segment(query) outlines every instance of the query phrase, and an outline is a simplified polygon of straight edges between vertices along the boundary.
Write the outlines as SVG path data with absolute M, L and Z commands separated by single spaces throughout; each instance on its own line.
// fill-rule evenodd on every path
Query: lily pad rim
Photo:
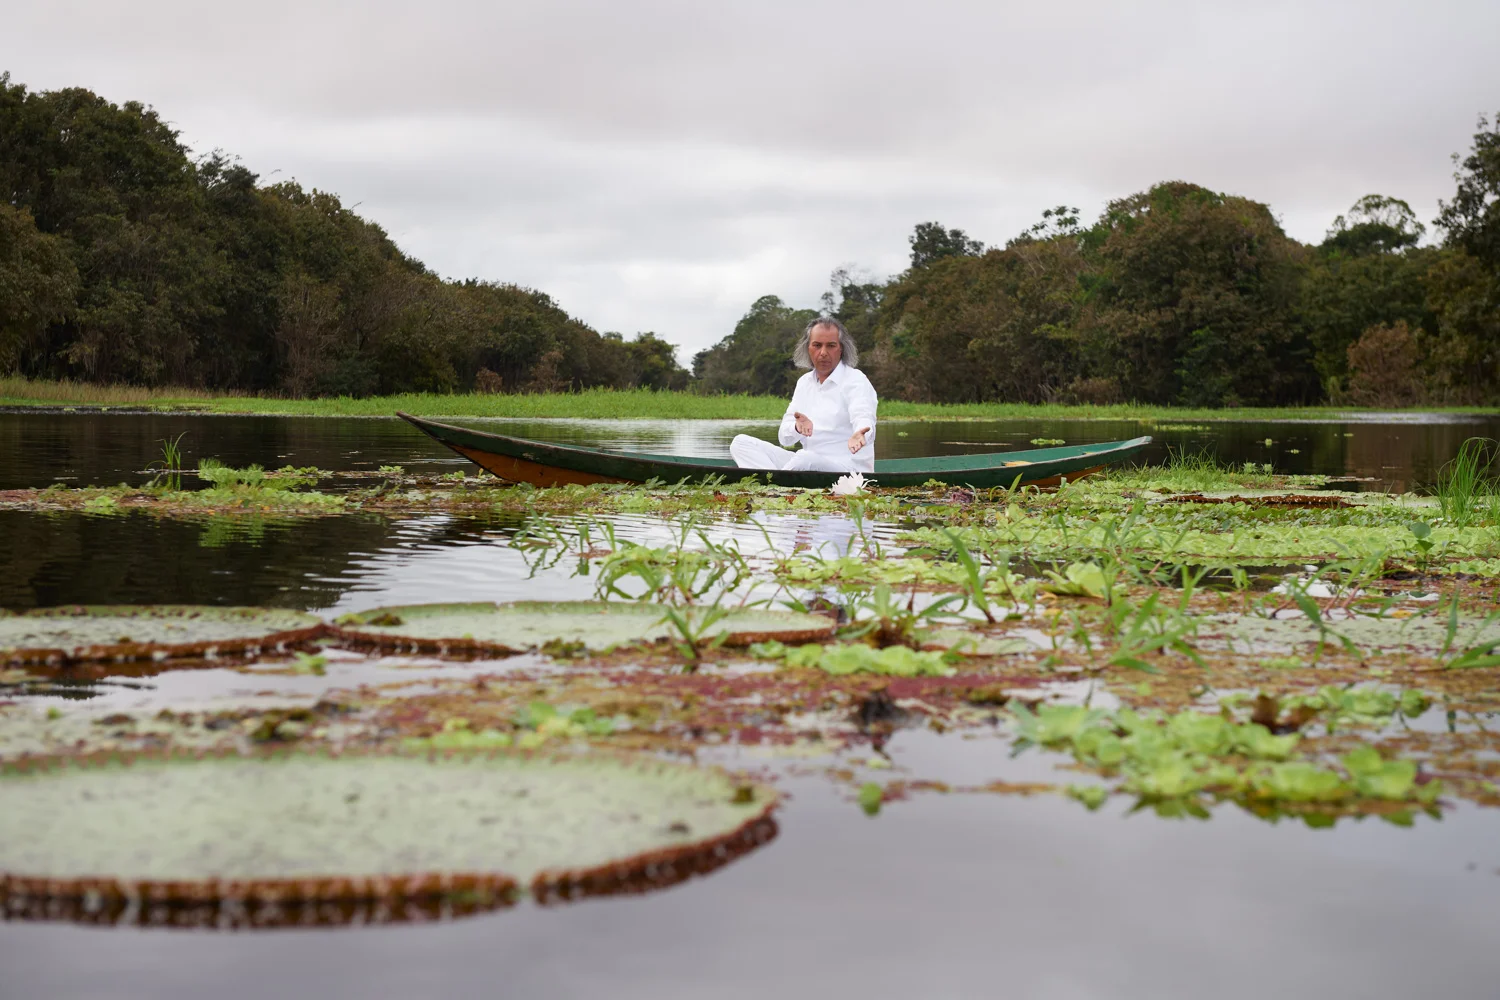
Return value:
M 391 632 L 371 632 L 362 627 L 365 623 L 353 619 L 367 619 L 382 615 L 434 616 L 444 613 L 498 613 L 504 610 L 522 612 L 555 609 L 580 613 L 629 614 L 641 617 L 666 617 L 660 606 L 650 602 L 580 601 L 461 602 L 381 606 L 340 616 L 328 629 L 337 640 L 357 647 L 445 654 L 491 653 L 515 656 L 540 646 L 516 646 L 497 641 L 467 637 L 427 637 Z M 730 630 L 723 644 L 734 648 L 776 638 L 784 642 L 813 642 L 833 638 L 837 623 L 820 615 L 777 609 L 747 609 L 758 614 L 784 616 L 805 628 Z M 669 636 L 636 641 L 652 642 L 671 641 Z M 401 626 L 376 626 L 396 629 Z
M 230 655 L 303 644 L 327 635 L 330 627 L 319 615 L 295 609 L 185 604 L 142 604 L 94 605 L 68 604 L 25 609 L 4 614 L 4 618 L 54 620 L 72 618 L 112 619 L 129 620 L 139 618 L 185 618 L 206 612 L 225 619 L 236 617 L 250 619 L 272 615 L 292 615 L 303 622 L 298 627 L 257 635 L 175 643 L 146 641 L 136 642 L 96 643 L 69 647 L 53 646 L 0 646 L 0 665 L 65 666 L 69 664 L 111 660 L 120 661 L 210 657 L 221 653 Z
M 0 781 L 39 778 L 86 769 L 257 761 L 272 764 L 303 757 L 334 763 L 343 759 L 398 759 L 436 763 L 448 760 L 505 759 L 554 764 L 604 763 L 713 778 L 737 789 L 751 788 L 746 815 L 733 829 L 685 843 L 641 852 L 591 866 L 545 868 L 534 875 L 525 889 L 542 905 L 594 896 L 632 894 L 670 886 L 720 867 L 776 837 L 778 830 L 773 814 L 784 798 L 776 788 L 716 765 L 687 764 L 648 754 L 592 749 L 587 754 L 547 747 L 416 750 L 399 746 L 353 750 L 273 748 L 246 753 L 231 749 L 191 752 L 180 750 L 102 751 L 86 754 L 25 755 L 0 762 Z M 78 902 L 89 898 L 138 900 L 142 903 L 187 906 L 218 902 L 337 904 L 436 899 L 452 893 L 481 891 L 516 902 L 522 890 L 518 880 L 506 872 L 426 872 L 387 876 L 314 875 L 299 878 L 132 880 L 99 875 L 57 878 L 0 872 L 0 912 L 8 908 L 12 898 Z M 384 892 L 360 894 L 356 889 L 385 888 Z

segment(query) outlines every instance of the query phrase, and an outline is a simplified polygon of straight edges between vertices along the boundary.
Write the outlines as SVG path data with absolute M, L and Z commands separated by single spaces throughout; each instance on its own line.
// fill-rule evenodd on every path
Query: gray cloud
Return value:
M 1059 201 L 1097 213 L 1106 201 L 1176 177 L 1269 202 L 1293 236 L 1312 241 L 1357 197 L 1375 191 L 1409 199 L 1426 219 L 1452 188 L 1448 153 L 1467 148 L 1476 113 L 1500 105 L 1500 65 L 1489 50 L 1500 29 L 1495 3 L 1054 4 L 761 2 L 754 4 L 589 1 L 522 4 L 270 3 L 230 10 L 161 0 L 134 4 L 55 2 L 12 12 L 2 54 L 15 79 L 40 90 L 75 85 L 156 105 L 200 152 L 223 147 L 263 174 L 337 192 L 442 274 L 517 282 L 544 290 L 598 329 L 655 330 L 690 353 L 721 338 L 753 299 L 769 292 L 812 305 L 833 267 L 851 262 L 883 274 L 902 268 L 911 225 L 933 217 L 1000 244 Z

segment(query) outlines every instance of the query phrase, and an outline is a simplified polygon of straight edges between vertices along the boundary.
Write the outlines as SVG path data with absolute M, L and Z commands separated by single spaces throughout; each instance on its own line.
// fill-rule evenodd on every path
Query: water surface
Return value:
M 1131 815 L 1115 799 L 1096 815 L 1061 797 L 923 793 L 868 817 L 811 762 L 731 748 L 711 760 L 774 775 L 788 795 L 778 839 L 716 873 L 652 895 L 517 910 L 444 924 L 230 934 L 0 923 L 0 995 L 23 997 L 451 997 L 471 994 L 528 997 L 1264 997 L 1269 991 L 1299 996 L 1500 996 L 1500 814 L 1463 804 L 1405 830 L 1372 818 L 1317 831 L 1289 821 L 1271 825 L 1224 805 L 1206 822 Z M 0 511 L 0 608 L 95 602 L 250 604 L 337 613 L 393 603 L 589 597 L 594 584 L 568 561 L 539 571 L 509 542 L 520 522 L 500 517 L 342 515 L 308 520 L 180 519 Z M 143 480 L 164 436 L 182 438 L 189 464 L 209 455 L 235 465 L 451 471 L 466 464 L 399 420 L 82 414 L 0 414 L 0 488 Z M 1131 422 L 1034 421 L 885 424 L 877 449 L 881 458 L 1027 448 L 1032 437 L 1084 443 L 1156 433 L 1158 461 L 1168 447 L 1209 450 L 1225 461 L 1271 463 L 1277 470 L 1369 477 L 1398 490 L 1429 481 L 1467 436 L 1500 434 L 1496 419 L 1391 420 L 1335 423 L 1226 423 L 1166 431 Z M 464 421 L 524 436 L 654 452 L 721 455 L 734 432 L 771 433 L 771 425 L 730 422 Z M 976 783 L 1052 767 L 1036 756 L 1011 761 L 1004 741 L 983 733 L 967 737 L 902 729 L 886 745 L 895 775 Z M 271 681 L 216 671 L 189 684 L 168 675 L 101 685 L 108 706 L 139 696 L 250 696 Z M 847 545 L 854 528 L 846 519 L 785 518 L 765 521 L 772 547 Z M 328 679 L 297 681 L 311 691 L 339 681 L 375 681 L 390 666 L 353 659 L 336 661 Z M 657 518 L 614 517 L 620 536 L 660 544 L 671 528 Z M 755 526 L 715 525 L 716 535 L 766 545 Z

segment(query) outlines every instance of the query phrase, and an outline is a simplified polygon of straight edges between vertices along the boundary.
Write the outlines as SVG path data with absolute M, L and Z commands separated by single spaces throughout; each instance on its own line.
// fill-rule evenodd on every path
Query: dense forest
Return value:
M 336 196 L 287 182 L 262 186 L 253 172 L 221 153 L 196 159 L 155 111 L 133 102 L 119 107 L 82 88 L 32 93 L 0 73 L 0 374 L 148 385 L 173 385 L 293 395 L 360 395 L 411 390 L 548 391 L 597 386 L 683 388 L 689 381 L 670 344 L 646 332 L 628 341 L 618 334 L 599 333 L 570 317 L 544 294 L 510 285 L 443 281 L 398 249 L 381 229 L 343 206 Z
M 791 345 L 810 317 L 829 312 L 846 322 L 882 395 L 918 401 L 1135 402 L 1215 406 L 1328 402 L 1378 406 L 1500 403 L 1500 123 L 1482 117 L 1468 156 L 1455 156 L 1457 189 L 1435 220 L 1436 243 L 1405 201 L 1376 194 L 1362 198 L 1312 247 L 1287 237 L 1267 205 L 1174 180 L 1111 203 L 1091 226 L 1065 205 L 1046 211 L 1039 222 L 995 249 L 932 221 L 915 226 L 908 269 L 886 281 L 863 281 L 837 270 L 819 308 L 794 308 L 775 296 L 761 297 L 723 340 L 693 358 L 691 375 L 678 366 L 672 346 L 654 335 L 599 334 L 541 293 L 507 284 L 443 281 L 332 195 L 288 182 L 270 185 L 221 152 L 196 158 L 155 111 L 133 102 L 118 106 L 81 88 L 33 93 L 0 73 L 0 374 L 306 396 L 426 391 L 552 391 L 604 386 L 786 395 L 798 373 L 790 364 Z
M 1167 182 L 1113 203 L 1086 229 L 1077 210 L 1061 205 L 1002 247 L 988 249 L 962 231 L 924 222 L 911 235 L 911 265 L 888 282 L 861 283 L 836 270 L 821 309 L 797 309 L 770 295 L 756 301 L 727 338 L 692 359 L 700 391 L 787 393 L 798 374 L 786 360 L 805 322 L 821 311 L 845 321 L 862 352 L 862 366 L 885 396 L 918 401 L 1131 402 L 1201 406 L 1278 405 L 1324 402 L 1376 406 L 1500 404 L 1500 124 L 1481 117 L 1471 152 L 1455 159 L 1457 190 L 1434 221 L 1442 243 L 1423 244 L 1426 228 L 1403 200 L 1377 195 L 1360 198 L 1315 247 L 1288 238 L 1266 205 L 1183 182 Z

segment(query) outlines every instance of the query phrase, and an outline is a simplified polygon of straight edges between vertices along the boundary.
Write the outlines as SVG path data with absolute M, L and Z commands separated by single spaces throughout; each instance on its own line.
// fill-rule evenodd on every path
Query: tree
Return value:
M 1485 115 L 1480 115 L 1471 153 L 1461 161 L 1456 152 L 1452 159 L 1459 168 L 1454 175 L 1458 187 L 1452 202 L 1440 202 L 1440 212 L 1435 224 L 1446 232 L 1446 245 L 1464 250 L 1492 270 L 1500 271 L 1500 114 L 1492 124 Z
M 711 393 L 750 393 L 788 396 L 801 373 L 793 365 L 792 352 L 807 323 L 819 314 L 814 310 L 792 308 L 775 295 L 768 295 L 756 300 L 731 333 L 694 362 L 695 370 L 701 372 L 698 389 Z
M 1420 352 L 1416 339 L 1404 321 L 1393 324 L 1373 326 L 1363 332 L 1357 341 L 1348 347 L 1348 384 L 1338 395 L 1336 402 L 1369 407 L 1406 407 L 1416 405 L 1422 401 L 1424 393 L 1420 371 Z
M 74 309 L 78 285 L 78 275 L 62 239 L 39 232 L 29 211 L 0 203 L 0 375 L 13 371 L 23 351 L 41 339 L 50 324 L 66 320 Z
M 657 337 L 652 331 L 638 334 L 627 346 L 634 365 L 633 386 L 658 390 L 681 389 L 686 387 L 686 374 L 676 362 L 675 346 Z
M 1314 398 L 1318 387 L 1308 345 L 1294 322 L 1299 285 L 1307 263 L 1304 249 L 1285 235 L 1265 205 L 1179 181 L 1160 183 L 1148 191 L 1111 203 L 1085 242 L 1091 247 L 1096 270 L 1085 278 L 1091 307 L 1079 318 L 1093 354 L 1118 378 L 1126 397 L 1146 402 L 1207 406 L 1288 403 Z
M 956 256 L 977 256 L 984 252 L 984 245 L 979 241 L 970 239 L 961 229 L 945 230 L 939 222 L 918 223 L 909 239 L 911 251 L 911 267 L 915 269 L 924 267 L 940 259 Z
M 1399 252 L 1417 246 L 1425 232 L 1425 228 L 1417 219 L 1409 204 L 1402 200 L 1372 193 L 1363 197 L 1354 204 L 1346 215 L 1337 216 L 1321 247 L 1325 253 L 1340 253 L 1352 256 Z
M 1441 253 L 1423 277 L 1428 305 L 1435 318 L 1435 331 L 1423 346 L 1435 401 L 1447 404 L 1495 404 L 1500 397 L 1500 277 L 1478 257 L 1458 248 Z
M 136 103 L 114 104 L 82 88 L 32 94 L 0 73 L 0 352 L 0 363 L 29 375 L 143 383 L 194 383 L 208 387 L 310 395 L 459 390 L 486 368 L 505 385 L 633 386 L 642 378 L 676 386 L 686 378 L 664 343 L 605 339 L 538 293 L 511 286 L 444 282 L 398 248 L 380 227 L 343 206 L 337 196 L 289 182 L 263 187 L 254 173 L 221 151 L 196 159 L 155 111 Z
M 1029 243 L 1052 240 L 1059 238 L 1073 238 L 1081 236 L 1083 231 L 1079 226 L 1080 212 L 1079 208 L 1060 205 L 1043 211 L 1041 220 L 1019 234 L 1007 246 L 1015 247 Z
M 1300 308 L 1304 328 L 1315 350 L 1314 364 L 1329 396 L 1338 395 L 1348 368 L 1350 347 L 1371 327 L 1396 327 L 1417 331 L 1433 329 L 1433 317 L 1428 307 L 1424 276 L 1434 260 L 1436 250 L 1416 246 L 1425 230 L 1405 201 L 1380 195 L 1367 195 L 1338 217 L 1311 258 L 1302 289 Z
M 1079 276 L 1084 266 L 1077 239 L 1056 238 L 1019 243 L 975 257 L 952 257 L 904 274 L 887 288 L 881 301 L 875 348 L 871 355 L 872 376 L 887 394 L 913 399 L 949 402 L 998 401 L 1047 402 L 1078 377 L 1077 345 L 1070 329 L 1081 299 Z

